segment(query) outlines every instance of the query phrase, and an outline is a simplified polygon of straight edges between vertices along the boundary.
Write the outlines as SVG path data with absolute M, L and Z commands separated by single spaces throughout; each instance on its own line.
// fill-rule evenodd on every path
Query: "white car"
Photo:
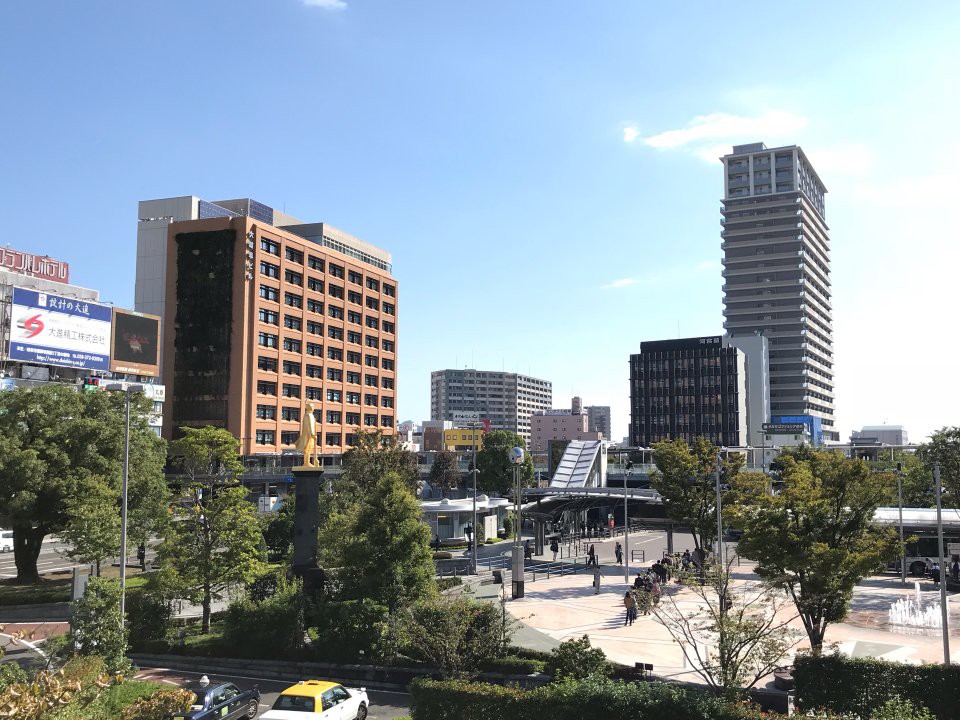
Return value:
M 283 690 L 271 709 L 260 716 L 260 720 L 311 720 L 311 717 L 324 720 L 365 720 L 368 714 L 369 700 L 365 688 L 347 688 L 334 682 L 318 680 L 305 680 Z
M 13 551 L 13 530 L 0 530 L 0 552 L 9 552 Z

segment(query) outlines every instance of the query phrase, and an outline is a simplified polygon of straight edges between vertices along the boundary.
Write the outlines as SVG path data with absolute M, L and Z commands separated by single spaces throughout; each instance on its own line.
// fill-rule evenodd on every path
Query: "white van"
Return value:
M 0 530 L 0 552 L 8 552 L 13 551 L 13 530 Z

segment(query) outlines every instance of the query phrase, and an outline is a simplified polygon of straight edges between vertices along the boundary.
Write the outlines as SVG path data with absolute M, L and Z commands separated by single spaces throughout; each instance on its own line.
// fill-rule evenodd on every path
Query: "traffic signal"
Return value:
M 88 376 L 83 378 L 82 383 L 82 388 L 83 392 L 95 392 L 99 390 L 101 379 L 98 377 Z

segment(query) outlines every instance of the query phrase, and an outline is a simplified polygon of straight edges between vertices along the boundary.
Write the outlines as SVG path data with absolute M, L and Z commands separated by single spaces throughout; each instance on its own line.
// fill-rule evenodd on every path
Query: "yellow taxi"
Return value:
M 307 720 L 311 714 L 318 719 L 327 720 L 365 720 L 368 714 L 369 700 L 365 688 L 347 688 L 335 682 L 320 680 L 305 680 L 289 687 L 282 691 L 270 710 L 263 714 L 259 720 Z

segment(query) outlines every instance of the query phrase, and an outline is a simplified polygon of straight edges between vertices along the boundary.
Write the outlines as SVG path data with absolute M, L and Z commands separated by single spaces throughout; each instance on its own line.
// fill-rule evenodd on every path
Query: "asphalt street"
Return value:
M 243 691 L 257 686 L 261 693 L 260 714 L 264 713 L 272 706 L 278 695 L 282 690 L 304 678 L 293 678 L 281 681 L 250 676 L 239 676 L 208 673 L 211 682 L 232 682 Z M 371 690 L 367 690 L 370 704 L 368 717 L 374 720 L 388 720 L 409 715 L 410 696 L 406 693 Z M 202 673 L 156 668 L 142 668 L 135 678 L 169 684 L 178 687 L 188 686 L 197 682 Z
M 63 571 L 69 572 L 74 566 L 87 567 L 83 565 L 79 565 L 66 556 L 65 551 L 69 546 L 65 543 L 53 538 L 46 538 L 41 547 L 41 551 L 38 558 L 38 571 L 42 574 Z M 14 553 L 11 551 L 0 554 L 0 579 L 4 579 L 16 577 L 16 568 L 14 558 Z

